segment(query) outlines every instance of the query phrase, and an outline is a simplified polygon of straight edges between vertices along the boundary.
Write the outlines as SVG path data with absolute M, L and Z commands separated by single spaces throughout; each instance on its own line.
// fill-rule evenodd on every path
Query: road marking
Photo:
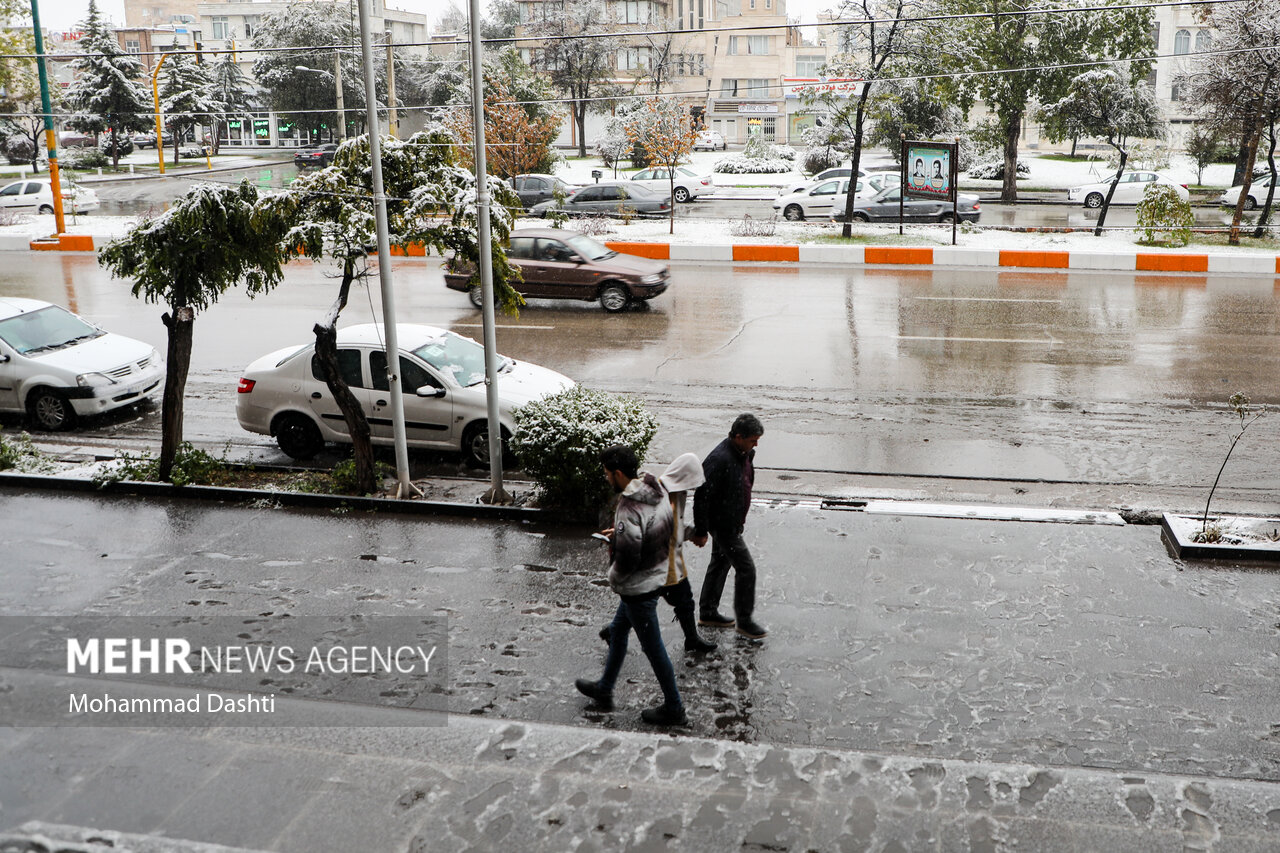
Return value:
M 1009 298 L 971 297 L 925 296 L 916 296 L 911 298 L 919 300 L 942 301 L 981 302 L 1033 303 L 1048 304 L 1062 304 L 1063 300 L 1051 299 Z
M 521 325 L 495 325 L 495 329 L 521 329 L 544 330 L 553 330 L 555 326 L 529 325 Z M 450 326 L 457 328 L 483 328 L 483 324 L 475 323 L 454 323 Z
M 941 336 L 910 336 L 899 335 L 893 336 L 895 340 L 919 341 L 965 342 L 986 343 L 1002 343 L 1023 344 L 1054 345 L 1055 341 L 1051 338 L 1043 339 L 1008 339 Z

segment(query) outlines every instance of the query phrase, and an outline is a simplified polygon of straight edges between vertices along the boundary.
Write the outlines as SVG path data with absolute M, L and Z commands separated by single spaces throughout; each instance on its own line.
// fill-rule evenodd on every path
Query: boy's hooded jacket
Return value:
M 673 510 L 674 520 L 672 539 L 672 555 L 664 585 L 670 586 L 688 577 L 682 544 L 692 536 L 692 531 L 684 526 L 683 516 L 688 493 L 702 485 L 705 479 L 701 463 L 694 453 L 686 453 L 674 459 L 658 480 L 670 495 Z
M 660 482 L 652 474 L 643 473 L 630 482 L 620 496 L 614 519 L 614 530 L 608 579 L 613 590 L 621 596 L 634 596 L 652 592 L 664 584 L 667 573 L 674 523 L 670 501 Z

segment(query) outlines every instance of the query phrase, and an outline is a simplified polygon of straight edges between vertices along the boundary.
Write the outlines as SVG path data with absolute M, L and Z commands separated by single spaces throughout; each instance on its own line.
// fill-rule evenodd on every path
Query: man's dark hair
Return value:
M 748 413 L 743 413 L 738 416 L 733 423 L 730 432 L 730 437 L 739 437 L 746 438 L 762 436 L 764 431 L 762 424 L 754 414 Z
M 619 471 L 631 479 L 635 479 L 637 475 L 639 464 L 636 454 L 630 447 L 623 445 L 614 445 L 602 451 L 599 458 L 604 468 L 610 471 Z

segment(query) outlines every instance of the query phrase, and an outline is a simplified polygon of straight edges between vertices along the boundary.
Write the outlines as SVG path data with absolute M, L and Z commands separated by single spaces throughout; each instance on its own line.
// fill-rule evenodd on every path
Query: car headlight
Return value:
M 646 275 L 641 278 L 641 283 L 646 284 L 657 284 L 662 282 L 665 277 L 661 274 L 649 274 L 651 275 Z
M 78 386 L 90 388 L 101 388 L 116 384 L 114 380 L 102 373 L 93 372 L 77 375 L 76 380 Z

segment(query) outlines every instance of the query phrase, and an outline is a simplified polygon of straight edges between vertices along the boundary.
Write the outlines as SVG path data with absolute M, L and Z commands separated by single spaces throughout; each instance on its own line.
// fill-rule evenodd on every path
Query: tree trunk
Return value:
M 370 426 L 363 408 L 343 378 L 338 365 L 336 341 L 336 323 L 341 311 L 346 305 L 351 283 L 354 278 L 354 259 L 344 259 L 343 276 L 339 296 L 323 321 L 312 328 L 316 338 L 316 355 L 327 386 L 344 417 L 352 443 L 357 487 L 362 495 L 376 491 L 375 468 Z
M 1242 188 L 1236 204 L 1229 233 L 1228 244 L 1234 246 L 1239 246 L 1240 228 L 1244 208 L 1251 186 L 1258 145 L 1265 122 L 1265 117 L 1256 108 L 1250 112 L 1256 116 L 1246 141 L 1247 146 L 1244 175 L 1241 182 Z M 1262 91 L 1268 91 L 1271 77 L 1269 73 L 1263 85 Z
M 1095 237 L 1102 235 L 1106 217 L 1111 201 L 1127 162 L 1127 152 L 1122 146 L 1108 140 L 1117 150 L 1120 155 L 1119 167 L 1116 176 L 1109 189 L 1099 212 L 1099 218 L 1094 233 Z
M 118 170 L 120 153 L 117 130 L 113 127 L 111 135 L 112 163 L 113 170 Z
M 1074 134 L 1071 139 L 1072 144 L 1071 146 L 1070 157 L 1074 158 L 1076 155 L 1077 147 L 1079 136 Z
M 173 164 L 176 168 L 179 164 L 179 133 L 175 131 L 172 132 L 173 146 L 173 153 L 174 159 Z M 158 140 L 156 143 L 162 147 L 162 140 Z
M 1235 162 L 1235 168 L 1231 185 L 1233 186 L 1243 184 L 1249 147 L 1249 141 L 1254 123 L 1252 109 L 1244 117 L 1242 122 L 1241 139 Z
M 577 126 L 578 146 L 578 152 L 580 157 L 586 157 L 585 128 L 585 118 L 587 110 L 587 106 L 585 102 L 574 102 L 573 107 L 574 119 Z
M 845 202 L 845 221 L 842 228 L 842 238 L 850 238 L 852 233 L 852 215 L 857 193 L 858 174 L 863 136 L 863 120 L 865 107 L 871 85 L 869 81 L 863 84 L 855 114 L 854 143 L 851 161 L 851 171 L 849 188 Z
M 183 404 L 189 368 L 193 336 L 194 312 L 189 306 L 174 306 L 173 314 L 166 313 L 162 315 L 162 321 L 167 328 L 166 380 L 162 398 L 162 436 L 158 465 L 158 477 L 161 481 L 170 482 L 177 451 L 182 441 L 183 429 Z
M 673 164 L 668 165 L 669 185 L 669 190 L 671 202 L 671 207 L 669 217 L 669 234 L 674 234 L 674 223 L 676 203 L 674 192 L 674 171 L 677 165 Z
M 1017 174 L 1017 158 L 1022 119 L 1022 110 L 1016 110 L 1009 118 L 1005 126 L 1004 165 L 1001 198 L 1003 202 L 1016 202 L 1017 198 L 1016 180 Z
M 1269 144 L 1267 160 L 1271 179 L 1269 183 L 1267 198 L 1258 220 L 1257 226 L 1252 236 L 1256 239 L 1264 238 L 1270 220 L 1277 176 L 1275 158 L 1276 142 L 1277 144 L 1274 119 L 1269 126 Z

